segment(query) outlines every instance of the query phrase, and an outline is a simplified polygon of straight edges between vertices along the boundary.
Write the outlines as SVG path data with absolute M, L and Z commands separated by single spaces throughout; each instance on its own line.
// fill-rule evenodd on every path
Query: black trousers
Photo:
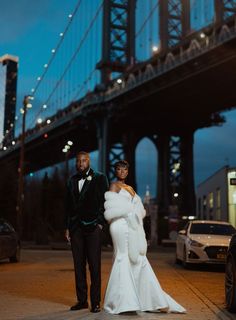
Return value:
M 95 230 L 89 232 L 82 229 L 78 227 L 71 235 L 71 245 L 74 263 L 75 275 L 76 290 L 77 298 L 79 302 L 83 303 L 87 302 L 87 291 L 86 266 L 88 262 L 89 269 L 91 281 L 90 290 L 90 295 L 91 305 L 94 306 L 98 305 L 100 303 L 101 295 L 101 230 L 99 226 L 96 226 Z

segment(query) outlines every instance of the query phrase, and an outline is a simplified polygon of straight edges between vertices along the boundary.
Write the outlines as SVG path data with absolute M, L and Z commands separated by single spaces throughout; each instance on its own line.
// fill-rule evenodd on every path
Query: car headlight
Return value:
M 201 247 L 205 245 L 195 240 L 190 240 L 189 244 L 192 246 L 199 247 Z

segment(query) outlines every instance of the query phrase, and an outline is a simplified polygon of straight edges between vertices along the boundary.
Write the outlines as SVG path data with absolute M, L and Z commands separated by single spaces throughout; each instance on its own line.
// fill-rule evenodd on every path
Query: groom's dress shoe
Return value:
M 92 314 L 93 313 L 97 313 L 101 311 L 100 306 L 101 305 L 95 305 L 97 306 L 93 306 L 91 309 Z
M 84 303 L 78 302 L 70 308 L 70 310 L 75 311 L 76 310 L 87 309 L 88 307 L 88 303 L 86 302 Z

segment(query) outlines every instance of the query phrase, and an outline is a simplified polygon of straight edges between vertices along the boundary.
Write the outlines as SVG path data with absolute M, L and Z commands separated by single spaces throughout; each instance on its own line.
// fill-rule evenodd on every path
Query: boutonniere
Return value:
M 91 181 L 92 180 L 92 176 L 90 174 L 87 178 L 88 181 Z

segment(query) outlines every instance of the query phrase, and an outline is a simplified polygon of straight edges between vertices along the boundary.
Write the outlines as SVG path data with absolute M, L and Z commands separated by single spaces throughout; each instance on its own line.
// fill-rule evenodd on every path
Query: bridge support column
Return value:
M 108 142 L 108 118 L 105 114 L 104 116 L 97 120 L 97 129 L 98 149 L 98 170 L 107 175 L 108 175 L 108 149 L 109 151 Z
M 158 208 L 160 212 L 168 212 L 168 210 L 170 203 L 170 192 L 169 183 L 170 185 L 169 176 L 169 172 L 170 152 L 169 148 L 170 136 L 168 135 L 160 135 L 158 138 L 157 146 L 159 154 L 158 159 L 158 181 L 157 190 Z
M 158 177 L 157 192 L 158 214 L 158 225 L 157 229 L 158 233 L 158 242 L 161 243 L 162 238 L 168 238 L 168 220 L 165 218 L 169 216 L 170 194 L 170 177 L 169 179 L 170 150 L 169 146 L 170 142 L 170 136 L 167 134 L 162 134 L 158 136 L 157 143 L 157 147 L 159 155 L 158 158 Z
M 179 134 L 178 136 L 172 136 L 169 134 L 159 134 L 157 141 L 157 146 L 159 154 L 158 161 L 158 186 L 157 190 L 158 208 L 158 239 L 159 244 L 163 238 L 169 238 L 169 232 L 176 230 L 178 226 L 182 221 L 182 216 L 195 216 L 195 209 L 196 205 L 194 183 L 193 158 L 193 143 L 194 131 L 187 131 L 189 132 Z
M 194 132 L 188 132 L 188 133 L 181 135 L 181 145 L 180 149 L 181 153 L 181 163 L 180 167 L 181 177 L 181 191 L 182 193 L 180 206 L 179 210 L 181 215 L 187 215 L 187 216 L 196 214 L 196 203 L 194 183 L 194 171 L 193 156 Z

